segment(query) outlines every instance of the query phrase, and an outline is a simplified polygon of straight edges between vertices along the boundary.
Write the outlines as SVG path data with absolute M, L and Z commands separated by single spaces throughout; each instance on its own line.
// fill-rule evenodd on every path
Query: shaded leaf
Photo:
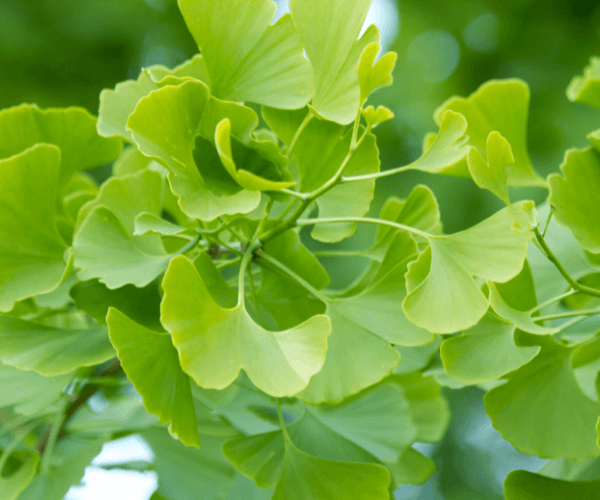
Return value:
M 7 477 L 3 475 L 0 476 L 0 500 L 17 500 L 21 492 L 26 489 L 35 476 L 39 460 L 39 456 L 37 453 L 27 457 L 24 463 L 19 467 L 18 471 L 13 473 Z
M 514 470 L 508 474 L 504 482 L 504 491 L 506 500 L 527 500 L 550 499 L 560 500 L 570 498 L 575 498 L 583 500 L 595 500 L 600 494 L 600 480 L 580 482 L 570 482 L 546 477 L 526 471 L 520 470 Z
M 567 98 L 574 102 L 578 102 L 584 104 L 600 109 L 600 57 L 591 57 L 589 65 L 584 68 L 582 76 L 577 76 L 572 79 L 566 91 Z

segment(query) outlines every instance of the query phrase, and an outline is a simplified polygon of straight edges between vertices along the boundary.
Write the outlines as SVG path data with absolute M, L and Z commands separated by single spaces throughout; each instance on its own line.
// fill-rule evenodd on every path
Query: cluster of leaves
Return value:
M 543 179 L 533 169 L 526 148 L 529 90 L 521 80 L 489 81 L 468 98 L 451 98 L 434 114 L 440 131 L 425 138 L 423 156 L 409 165 L 381 172 L 374 128 L 394 115 L 387 108 L 366 106 L 372 91 L 391 84 L 395 53 L 382 55 L 378 29 L 372 25 L 359 37 L 371 0 L 291 0 L 290 13 L 271 26 L 276 6 L 271 0 L 179 0 L 180 10 L 202 53 L 173 70 L 158 65 L 102 94 L 98 120 L 79 108 L 42 110 L 28 103 L 0 113 L 0 500 L 61 499 L 107 440 L 139 432 L 153 449 L 160 484 L 154 499 L 389 499 L 399 484 L 423 484 L 436 465 L 413 448 L 414 443 L 441 440 L 450 416 L 440 388 L 476 385 L 485 389 L 485 408 L 497 430 L 520 451 L 553 459 L 538 475 L 516 470 L 505 481 L 505 498 L 596 498 L 600 493 L 598 464 L 600 317 L 600 131 L 590 134 L 591 147 L 567 152 L 560 174 Z M 417 186 L 406 199 L 389 198 L 378 218 L 366 218 L 377 179 L 411 170 L 470 178 L 507 205 L 476 226 L 455 234 L 444 234 L 435 195 L 425 186 Z M 346 290 L 328 289 L 330 279 L 319 258 L 304 245 L 309 239 L 332 244 L 352 236 L 359 222 L 379 226 L 372 246 L 338 256 L 362 256 L 369 264 Z M 600 107 L 600 64 L 597 59 L 568 89 L 569 99 Z M 540 232 L 533 201 L 510 202 L 509 187 L 549 188 L 550 204 L 540 208 L 548 223 Z M 113 161 L 113 176 L 100 186 L 84 170 Z M 143 471 L 151 465 L 135 463 L 119 465 Z

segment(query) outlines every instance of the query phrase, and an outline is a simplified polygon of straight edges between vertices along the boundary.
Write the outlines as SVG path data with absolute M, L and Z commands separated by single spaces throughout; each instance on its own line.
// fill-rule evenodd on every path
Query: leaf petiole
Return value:
M 337 218 L 306 219 L 296 221 L 296 225 L 301 226 L 332 223 L 358 223 L 358 222 L 389 226 L 409 232 L 423 237 L 429 239 L 434 237 L 434 236 L 415 228 L 390 221 L 380 219 L 353 217 L 341 217 Z

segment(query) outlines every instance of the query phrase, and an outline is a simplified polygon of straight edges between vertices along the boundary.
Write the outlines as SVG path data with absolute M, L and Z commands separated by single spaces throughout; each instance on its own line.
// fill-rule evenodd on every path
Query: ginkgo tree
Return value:
M 538 473 L 515 470 L 505 480 L 506 499 L 600 498 L 600 384 L 600 131 L 591 132 L 589 148 L 568 150 L 559 171 L 544 179 L 534 169 L 527 151 L 528 86 L 517 79 L 488 81 L 469 97 L 451 97 L 434 114 L 439 130 L 425 136 L 422 156 L 409 164 L 380 172 L 376 127 L 394 116 L 388 108 L 372 106 L 372 92 L 391 84 L 396 54 L 382 54 L 378 29 L 371 25 L 360 35 L 372 0 L 290 0 L 290 12 L 272 24 L 277 5 L 271 0 L 179 0 L 180 9 L 200 53 L 173 70 L 159 65 L 143 69 L 139 77 L 101 92 L 98 118 L 79 108 L 43 110 L 31 103 L 0 111 L 0 500 L 61 500 L 107 441 L 131 434 L 142 435 L 154 452 L 154 464 L 120 464 L 124 468 L 156 470 L 159 486 L 152 499 L 387 500 L 399 485 L 425 483 L 437 465 L 412 445 L 442 440 L 450 417 L 442 387 L 480 386 L 491 424 L 517 449 L 549 460 Z M 427 186 L 419 185 L 404 199 L 390 197 L 377 217 L 367 217 L 378 179 L 412 170 L 468 178 L 507 206 L 475 226 L 451 235 L 444 232 L 435 195 Z M 370 263 L 345 290 L 331 289 L 328 273 L 307 242 L 336 243 L 351 237 L 359 224 L 377 225 L 374 242 L 363 250 L 337 251 L 339 259 L 360 255 Z M 600 108 L 600 63 L 596 58 L 567 88 L 568 99 Z M 515 199 L 515 186 L 547 189 L 547 204 Z M 112 176 L 100 186 L 85 170 L 112 162 Z

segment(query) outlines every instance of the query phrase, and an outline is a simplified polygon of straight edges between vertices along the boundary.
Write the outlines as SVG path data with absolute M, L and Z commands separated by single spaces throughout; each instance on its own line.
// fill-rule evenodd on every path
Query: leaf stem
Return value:
M 535 237 L 545 253 L 548 259 L 553 263 L 560 273 L 571 286 L 574 289 L 582 293 L 600 298 L 600 290 L 595 289 L 578 283 L 576 280 L 571 277 L 554 254 L 545 241 L 544 238 L 537 228 L 534 228 Z
M 200 241 L 202 237 L 200 234 L 192 240 L 178 251 L 176 255 L 181 255 L 186 253 L 190 251 L 196 247 Z
M 340 217 L 338 218 L 305 219 L 296 221 L 296 225 L 301 226 L 331 223 L 358 222 L 382 225 L 384 225 L 404 230 L 428 239 L 430 239 L 434 236 L 415 228 L 390 221 L 380 219 L 353 217 Z
M 3 451 L 2 455 L 0 457 L 0 477 L 2 476 L 2 472 L 6 464 L 12 453 L 31 433 L 39 423 L 37 424 L 30 423 L 23 432 L 19 433 Z
M 393 175 L 409 170 L 411 170 L 410 165 L 399 167 L 397 168 L 374 173 L 355 176 L 345 177 L 341 177 L 339 182 L 342 183 L 361 181 L 377 179 Z
M 554 213 L 555 209 L 556 209 L 554 205 L 550 205 L 550 210 L 549 215 L 546 221 L 544 229 L 542 234 L 542 238 L 544 238 L 550 222 Z
M 570 289 L 569 291 L 561 295 L 552 298 L 538 305 L 529 311 L 530 315 L 550 305 L 563 299 L 573 295 L 579 293 L 579 291 L 574 289 Z
M 262 254 L 260 260 L 265 260 L 282 271 L 288 275 L 297 282 L 308 291 L 320 300 L 326 303 L 330 301 L 326 296 L 311 285 L 301 277 L 282 263 L 270 256 L 266 254 Z M 260 264 L 260 261 L 257 262 Z
M 237 264 L 242 261 L 240 257 L 236 257 L 236 258 L 224 261 L 216 264 L 216 268 L 220 270 Z
M 253 274 L 251 268 L 249 274 L 248 272 L 249 278 L 249 285 L 250 283 L 251 294 L 258 318 L 260 322 L 265 327 L 265 323 L 263 319 L 260 311 L 259 304 L 254 283 Z
M 50 465 L 53 451 L 60 432 L 62 428 L 63 422 L 66 416 L 66 411 L 68 403 L 68 399 L 64 399 L 61 404 L 51 428 L 51 429 L 47 443 L 43 453 L 40 470 L 41 474 L 48 474 L 50 470 Z
M 571 311 L 543 316 L 532 318 L 535 321 L 542 321 L 559 319 L 566 318 L 582 316 L 592 316 L 600 314 L 600 309 L 596 309 L 592 310 Z
M 290 144 L 287 149 L 286 154 L 286 158 L 291 158 L 292 153 L 299 138 L 302 133 L 306 127 L 310 122 L 313 119 L 314 115 L 311 109 L 309 107 L 309 112 L 300 125 L 295 134 Z
M 286 439 L 287 440 L 291 441 L 289 437 L 285 423 L 285 421 L 281 408 L 281 404 L 279 399 L 276 399 L 276 402 L 278 417 L 281 429 L 283 434 Z
M 307 193 L 302 193 L 295 191 L 287 189 L 282 189 L 279 191 L 283 193 L 297 198 L 301 200 L 305 200 L 307 195 L 305 194 Z
M 245 304 L 245 275 L 246 269 L 253 255 L 255 249 L 260 246 L 260 242 L 256 241 L 248 247 L 243 255 L 240 267 L 238 278 L 238 304 L 243 307 Z

